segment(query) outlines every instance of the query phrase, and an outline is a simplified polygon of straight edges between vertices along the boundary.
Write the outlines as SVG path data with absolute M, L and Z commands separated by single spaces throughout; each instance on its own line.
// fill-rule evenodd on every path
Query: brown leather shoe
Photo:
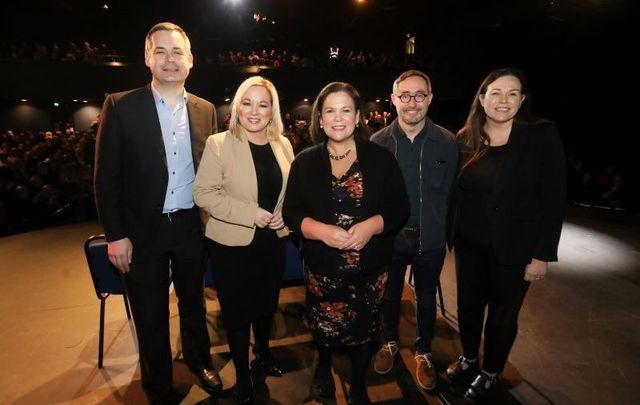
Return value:
M 383 345 L 381 349 L 376 353 L 374 361 L 374 371 L 379 374 L 387 374 L 393 367 L 395 358 L 399 350 L 396 341 L 389 341 Z
M 203 389 L 209 393 L 213 393 L 218 392 L 222 390 L 222 382 L 218 374 L 215 370 L 207 368 L 201 368 L 196 374 L 198 378 Z
M 473 372 L 477 372 L 478 367 L 478 363 L 477 359 L 474 361 L 470 361 L 463 356 L 460 356 L 456 361 L 450 364 L 446 371 L 446 374 L 449 379 L 453 381 L 458 379 Z
M 430 354 L 427 353 L 423 354 L 416 354 L 414 358 L 416 362 L 416 376 L 417 384 L 422 388 L 426 390 L 431 390 L 435 388 L 437 379 L 435 369 L 432 363 Z

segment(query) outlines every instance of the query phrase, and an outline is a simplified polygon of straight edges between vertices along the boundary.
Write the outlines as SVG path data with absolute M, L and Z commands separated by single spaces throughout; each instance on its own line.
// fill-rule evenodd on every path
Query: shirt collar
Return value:
M 432 124 L 431 118 L 427 117 L 424 126 L 414 139 L 414 142 L 416 139 L 420 140 L 428 138 L 432 132 L 431 130 Z M 408 142 L 408 138 L 403 131 L 399 124 L 398 118 L 396 118 L 392 124 L 392 134 L 397 140 L 406 139 Z
M 164 103 L 164 99 L 162 95 L 157 90 L 152 81 L 151 85 L 151 89 L 154 100 L 156 105 L 161 104 L 159 103 Z M 185 103 L 186 104 L 188 100 L 188 93 L 187 93 L 185 88 L 183 88 L 183 99 Z

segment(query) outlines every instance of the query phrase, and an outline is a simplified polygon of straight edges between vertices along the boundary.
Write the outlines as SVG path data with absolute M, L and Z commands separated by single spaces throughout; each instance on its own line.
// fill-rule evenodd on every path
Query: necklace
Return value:
M 344 154 L 340 155 L 336 155 L 332 154 L 329 150 L 328 153 L 329 157 L 333 160 L 341 160 L 345 158 L 350 154 L 351 150 L 352 149 L 348 149 Z

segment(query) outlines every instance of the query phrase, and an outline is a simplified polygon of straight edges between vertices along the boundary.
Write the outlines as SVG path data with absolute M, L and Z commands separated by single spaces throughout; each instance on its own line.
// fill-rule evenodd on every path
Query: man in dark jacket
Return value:
M 428 108 L 433 98 L 431 83 L 428 75 L 416 70 L 410 70 L 401 74 L 394 82 L 391 97 L 398 116 L 390 125 L 374 134 L 371 140 L 391 150 L 398 160 L 406 185 L 411 205 L 411 213 L 406 225 L 395 239 L 393 256 L 383 302 L 383 330 L 384 344 L 375 357 L 374 370 L 380 374 L 386 374 L 391 370 L 398 351 L 398 332 L 401 300 L 407 265 L 411 265 L 414 277 L 417 312 L 417 335 L 415 345 L 416 377 L 418 385 L 424 389 L 430 390 L 436 387 L 436 374 L 431 358 L 431 343 L 434 333 L 436 314 L 436 288 L 445 257 L 445 226 L 449 192 L 457 169 L 458 151 L 453 134 L 427 117 Z
M 179 302 L 181 341 L 185 362 L 207 391 L 215 391 L 221 387 L 221 382 L 211 363 L 203 289 L 204 247 L 199 211 L 194 205 L 192 187 L 206 138 L 217 130 L 215 110 L 210 102 L 186 92 L 184 85 L 193 63 L 188 37 L 179 26 L 169 23 L 160 23 L 151 28 L 145 40 L 145 62 L 153 75 L 151 84 L 141 88 L 108 96 L 103 107 L 96 148 L 95 190 L 97 206 L 108 244 L 109 261 L 123 273 L 128 291 L 138 340 L 143 388 L 152 404 L 171 404 L 180 402 L 183 396 L 172 389 L 172 361 L 169 330 L 169 284 L 173 282 Z

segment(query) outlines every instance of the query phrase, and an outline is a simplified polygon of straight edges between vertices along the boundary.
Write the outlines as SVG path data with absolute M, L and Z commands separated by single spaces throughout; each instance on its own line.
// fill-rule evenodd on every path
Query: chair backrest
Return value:
M 124 294 L 124 289 L 123 284 L 118 270 L 109 262 L 107 252 L 107 242 L 103 234 L 90 236 L 84 243 L 84 248 L 87 262 L 98 299 L 103 299 L 112 294 Z
M 283 276 L 283 281 L 290 282 L 302 282 L 304 278 L 302 261 L 300 255 L 300 251 L 299 247 L 300 243 L 299 239 L 294 235 L 290 235 L 285 242 L 285 268 Z

